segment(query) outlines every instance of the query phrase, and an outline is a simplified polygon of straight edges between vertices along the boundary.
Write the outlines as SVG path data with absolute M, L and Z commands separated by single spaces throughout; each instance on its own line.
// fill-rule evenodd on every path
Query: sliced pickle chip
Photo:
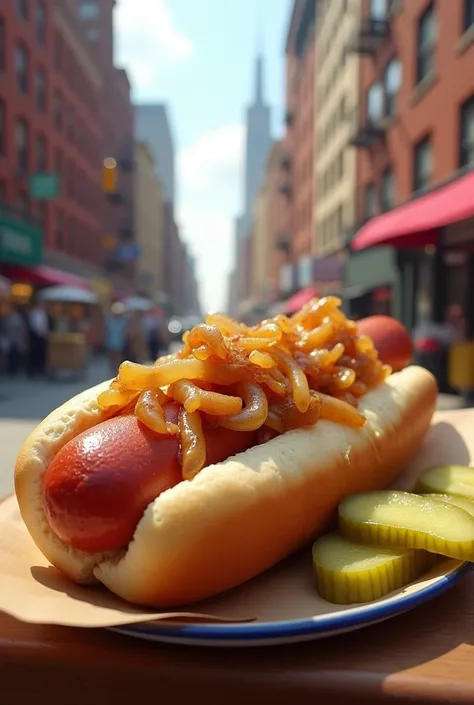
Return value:
M 474 498 L 470 500 L 464 497 L 442 494 L 431 493 L 433 494 L 422 494 L 422 496 L 436 500 L 446 502 L 453 505 L 465 510 L 470 514 L 474 516 Z
M 339 531 L 348 539 L 358 543 L 389 547 L 402 547 L 412 549 L 422 549 L 448 557 L 468 561 L 474 560 L 474 517 L 463 509 L 448 503 L 403 491 L 387 490 L 385 491 L 360 493 L 349 496 L 342 500 L 338 509 Z
M 474 501 L 474 467 L 447 464 L 443 465 L 434 466 L 425 470 L 418 478 L 414 491 L 418 493 L 432 493 L 466 497 Z
M 354 543 L 346 539 L 337 532 L 321 536 L 314 544 L 312 551 L 314 571 L 317 591 L 327 601 L 337 604 L 350 604 L 368 602 L 381 598 L 389 593 L 410 583 L 423 575 L 437 560 L 437 556 L 425 551 L 367 546 Z

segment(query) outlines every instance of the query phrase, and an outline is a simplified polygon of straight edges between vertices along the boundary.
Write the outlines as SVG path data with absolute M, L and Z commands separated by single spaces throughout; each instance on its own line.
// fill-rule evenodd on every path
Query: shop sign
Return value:
M 59 194 L 59 176 L 55 173 L 38 172 L 31 175 L 29 183 L 29 192 L 32 199 L 40 201 L 46 201 L 56 198 Z
M 116 256 L 119 261 L 125 262 L 136 261 L 140 256 L 141 252 L 139 246 L 135 244 L 123 244 L 118 247 L 115 252 Z
M 0 262 L 4 262 L 12 264 L 29 265 L 36 265 L 41 263 L 42 259 L 42 233 L 40 229 L 23 222 L 15 220 L 0 213 Z

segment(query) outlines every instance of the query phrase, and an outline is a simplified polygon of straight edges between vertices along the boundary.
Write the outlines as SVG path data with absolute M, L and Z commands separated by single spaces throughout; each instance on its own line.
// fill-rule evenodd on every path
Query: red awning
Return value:
M 314 297 L 318 296 L 316 288 L 310 287 L 301 290 L 288 299 L 285 303 L 283 307 L 284 311 L 288 313 L 294 313 L 300 309 Z
M 25 282 L 39 286 L 54 286 L 58 285 L 69 286 L 74 286 L 89 290 L 91 288 L 89 282 L 82 278 L 72 274 L 46 266 L 41 265 L 33 267 L 8 266 L 8 275 L 10 279 Z
M 391 211 L 372 219 L 358 231 L 352 242 L 353 250 L 359 250 L 378 245 L 389 245 L 401 247 L 421 247 L 435 242 L 437 230 L 445 226 L 474 216 L 474 171 L 451 183 Z

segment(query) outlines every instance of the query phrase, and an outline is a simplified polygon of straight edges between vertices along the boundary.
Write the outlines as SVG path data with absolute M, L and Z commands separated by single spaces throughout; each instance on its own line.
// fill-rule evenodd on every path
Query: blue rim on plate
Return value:
M 188 643 L 207 642 L 243 642 L 262 641 L 266 642 L 305 639 L 312 635 L 317 636 L 351 630 L 384 620 L 412 609 L 444 592 L 460 581 L 471 569 L 472 563 L 463 563 L 456 568 L 437 578 L 429 585 L 406 595 L 400 594 L 383 598 L 376 602 L 358 606 L 351 606 L 339 612 L 297 620 L 268 622 L 257 622 L 242 624 L 192 624 L 188 625 L 149 623 L 126 625 L 111 628 L 119 633 L 140 638 Z

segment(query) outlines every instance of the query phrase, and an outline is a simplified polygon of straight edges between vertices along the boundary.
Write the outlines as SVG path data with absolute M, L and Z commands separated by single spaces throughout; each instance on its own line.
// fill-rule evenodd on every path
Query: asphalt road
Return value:
M 12 492 L 13 488 L 13 468 L 18 453 L 23 442 L 39 421 L 65 401 L 83 390 L 108 378 L 109 374 L 104 360 L 94 360 L 84 380 L 78 381 L 21 380 L 0 380 L 0 498 Z M 440 395 L 438 407 L 442 409 L 457 408 L 461 405 L 457 398 L 446 395 Z

